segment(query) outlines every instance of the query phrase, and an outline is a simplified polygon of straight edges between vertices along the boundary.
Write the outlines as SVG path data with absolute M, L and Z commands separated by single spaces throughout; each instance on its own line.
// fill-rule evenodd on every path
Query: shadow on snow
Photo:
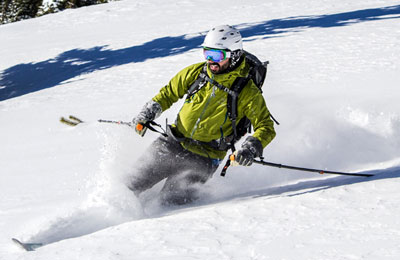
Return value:
M 183 210 L 189 210 L 204 206 L 227 202 L 230 200 L 245 200 L 262 197 L 270 199 L 278 197 L 292 197 L 301 195 L 353 184 L 386 179 L 400 178 L 400 165 L 386 169 L 382 169 L 360 172 L 375 175 L 371 177 L 340 176 L 331 178 L 325 178 L 318 180 L 308 180 L 289 185 L 258 190 L 240 194 L 236 194 L 228 197 L 219 198 L 215 200 L 206 199 L 200 202 L 183 206 L 164 208 L 160 211 L 142 218 L 120 221 L 107 219 L 105 212 L 100 208 L 91 208 L 78 210 L 69 215 L 54 220 L 51 224 L 28 240 L 42 243 L 43 246 L 67 239 L 79 237 L 86 235 L 114 226 L 130 221 L 140 221 L 144 219 L 155 218 L 161 218 L 173 214 L 177 214 Z
M 244 198 L 252 197 L 250 198 L 265 197 L 273 198 L 276 196 L 285 196 L 289 197 L 296 196 L 309 193 L 312 193 L 337 187 L 361 183 L 386 179 L 392 179 L 400 177 L 400 166 L 397 166 L 385 169 L 380 169 L 362 172 L 359 172 L 359 174 L 371 174 L 375 176 L 370 177 L 344 176 L 340 176 L 329 178 L 325 178 L 318 180 L 307 180 L 303 181 L 293 184 L 283 186 L 264 189 L 236 195 L 232 196 L 231 199 Z M 221 200 L 222 202 L 227 200 L 227 198 Z
M 145 217 L 145 219 L 152 218 L 160 218 L 181 212 L 181 210 L 190 210 L 198 207 L 210 205 L 218 203 L 223 203 L 230 200 L 243 199 L 249 199 L 263 197 L 272 199 L 276 197 L 290 197 L 319 191 L 342 186 L 354 184 L 385 179 L 400 178 L 400 165 L 386 169 L 381 169 L 362 172 L 375 175 L 372 177 L 357 177 L 341 176 L 318 180 L 303 181 L 295 184 L 265 189 L 231 196 L 214 200 L 207 200 L 189 205 L 166 208 L 156 214 Z M 44 230 L 29 239 L 32 241 L 43 243 L 43 246 L 70 238 L 74 238 L 93 233 L 106 228 L 124 223 L 125 221 L 108 221 L 104 217 L 104 211 L 97 212 L 98 208 L 86 210 L 79 210 L 68 216 L 57 219 Z M 144 218 L 139 218 L 131 221 L 140 221 Z
M 117 66 L 135 62 L 143 62 L 149 59 L 163 57 L 180 54 L 200 46 L 206 32 L 202 32 L 194 35 L 184 35 L 173 37 L 164 37 L 152 40 L 141 45 L 115 50 L 107 49 L 107 46 L 98 46 L 88 49 L 73 49 L 60 54 L 55 58 L 35 63 L 28 63 L 16 65 L 2 71 L 0 75 L 0 101 L 59 85 L 68 80 L 80 75 Z M 334 14 L 310 16 L 301 16 L 270 20 L 257 23 L 236 25 L 245 40 L 250 37 L 265 39 L 278 36 L 288 32 L 298 32 L 310 28 L 324 28 L 346 26 L 356 23 L 379 20 L 400 18 L 400 5 L 386 7 L 361 10 Z

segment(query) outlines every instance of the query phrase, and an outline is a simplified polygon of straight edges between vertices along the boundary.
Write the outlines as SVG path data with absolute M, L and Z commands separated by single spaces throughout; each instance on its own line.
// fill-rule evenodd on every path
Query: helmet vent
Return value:
M 227 25 L 221 25 L 213 28 L 208 32 L 205 38 L 203 43 L 203 47 L 222 49 L 234 51 L 233 50 L 243 50 L 242 42 L 242 38 L 240 32 L 231 26 Z

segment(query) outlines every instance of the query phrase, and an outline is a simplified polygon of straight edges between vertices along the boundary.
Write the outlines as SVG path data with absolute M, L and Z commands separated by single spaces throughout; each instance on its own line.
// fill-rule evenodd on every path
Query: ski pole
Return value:
M 263 161 L 263 159 L 259 160 L 261 161 L 255 160 L 253 161 L 254 163 L 272 167 L 283 168 L 293 170 L 305 171 L 312 172 L 316 172 L 322 174 L 334 174 L 341 175 L 354 176 L 371 177 L 375 175 L 371 174 L 353 173 L 351 173 L 342 172 L 323 170 L 319 169 L 307 168 L 300 167 L 287 165 L 280 164 L 269 162 Z
M 371 174 L 353 173 L 340 172 L 336 171 L 331 171 L 319 169 L 307 168 L 295 166 L 286 165 L 275 163 L 263 161 L 263 157 L 260 157 L 260 160 L 253 160 L 253 163 L 259 164 L 261 165 L 287 169 L 294 170 L 313 172 L 316 172 L 320 174 L 334 174 L 341 175 L 354 176 L 367 177 L 371 177 L 375 175 Z M 236 160 L 234 154 L 231 154 L 228 160 L 221 173 L 221 176 L 225 176 L 227 169 L 231 164 L 231 160 L 232 161 Z
M 142 130 L 142 129 L 146 128 L 154 132 L 156 132 L 166 137 L 168 136 L 162 126 L 153 121 L 147 121 L 149 122 L 137 124 L 137 128 Z M 71 115 L 67 118 L 63 117 L 60 118 L 60 122 L 66 124 L 70 126 L 75 126 L 82 123 L 86 122 L 82 120 L 76 117 L 76 116 Z M 103 123 L 109 123 L 114 124 L 125 125 L 131 127 L 133 127 L 133 123 L 131 122 L 118 121 L 112 120 L 108 120 L 100 119 L 96 122 Z M 156 129 L 155 128 L 155 127 L 159 127 L 162 131 L 162 132 Z
M 145 123 L 139 123 L 136 125 L 136 129 L 140 131 L 145 131 L 146 128 L 152 131 L 160 134 L 164 136 L 164 137 L 168 137 L 165 130 L 163 129 L 161 125 L 156 123 L 157 122 L 152 121 L 148 121 Z M 153 126 L 159 127 L 163 132 L 160 131 L 154 128 Z M 144 136 L 144 132 L 143 135 L 141 136 Z
M 132 123 L 131 122 L 117 121 L 111 120 L 107 120 L 99 119 L 98 122 L 103 123 L 107 123 L 118 124 L 123 125 L 132 126 Z
M 71 115 L 69 115 L 68 118 L 62 117 L 60 118 L 60 122 L 70 126 L 75 126 L 79 124 L 85 123 L 86 122 L 82 120 L 75 116 Z M 103 123 L 111 123 L 123 125 L 132 126 L 132 124 L 131 122 L 115 121 L 111 120 L 107 120 L 99 119 L 98 122 Z
M 140 131 L 144 131 L 145 127 L 146 128 L 152 131 L 160 134 L 164 136 L 165 137 L 167 137 L 166 131 L 163 129 L 161 125 L 153 121 L 149 121 L 145 123 L 138 123 L 136 126 L 136 128 Z M 105 123 L 112 123 L 126 125 L 132 127 L 133 125 L 133 123 L 129 122 L 118 121 L 108 120 L 99 119 L 98 122 Z M 163 132 L 160 131 L 154 128 L 157 127 L 159 127 Z M 143 133 L 142 137 L 144 135 Z M 154 125 L 155 127 L 153 127 Z

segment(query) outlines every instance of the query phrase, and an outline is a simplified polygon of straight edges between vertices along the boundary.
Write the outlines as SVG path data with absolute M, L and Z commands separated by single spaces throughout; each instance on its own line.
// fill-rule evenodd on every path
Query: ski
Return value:
M 72 115 L 71 114 L 68 118 L 68 119 L 64 117 L 62 117 L 60 118 L 60 122 L 66 124 L 70 126 L 75 126 L 79 124 L 85 122 L 80 119 Z
M 26 243 L 22 242 L 19 240 L 15 238 L 12 238 L 12 241 L 21 248 L 25 250 L 26 251 L 33 251 L 38 248 L 44 245 L 42 244 L 44 243 Z

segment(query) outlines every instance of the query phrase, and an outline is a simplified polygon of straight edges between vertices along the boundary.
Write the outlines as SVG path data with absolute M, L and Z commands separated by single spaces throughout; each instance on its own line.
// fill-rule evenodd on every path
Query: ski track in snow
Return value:
M 399 100 L 400 4 L 394 0 L 338 1 L 321 0 L 301 1 L 288 0 L 267 2 L 259 0 L 246 3 L 237 0 L 213 2 L 208 0 L 167 2 L 159 0 L 145 2 L 123 1 L 66 11 L 16 23 L 0 26 L 0 34 L 8 40 L 0 43 L 0 159 L 0 260 L 29 259 L 308 259 L 399 259 L 400 255 L 399 186 L 400 168 L 400 112 Z M 323 169 L 376 174 L 373 178 L 332 176 L 256 166 L 231 168 L 225 178 L 216 175 L 202 189 L 203 199 L 189 206 L 165 208 L 158 206 L 157 193 L 162 183 L 137 198 L 125 185 L 135 170 L 135 160 L 157 135 L 149 132 L 144 139 L 134 135 L 129 127 L 96 123 L 97 119 L 113 119 L 129 121 L 150 98 L 180 69 L 202 59 L 199 47 L 206 32 L 213 26 L 224 23 L 235 25 L 243 32 L 245 48 L 270 64 L 264 94 L 269 108 L 282 125 L 276 127 L 278 136 L 265 151 L 267 161 Z M 11 243 L 10 237 L 47 244 L 33 252 L 22 252 Z M 73 127 L 59 124 L 59 117 L 71 115 L 80 116 L 86 123 Z M 179 102 L 161 116 L 158 122 L 173 121 L 180 108 Z

